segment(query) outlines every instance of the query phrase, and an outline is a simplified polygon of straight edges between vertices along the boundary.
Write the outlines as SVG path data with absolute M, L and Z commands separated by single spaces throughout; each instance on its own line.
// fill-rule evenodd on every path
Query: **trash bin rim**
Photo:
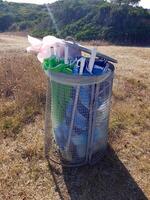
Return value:
M 85 85 L 90 85 L 97 84 L 104 81 L 108 78 L 112 77 L 113 79 L 114 73 L 114 66 L 110 63 L 108 64 L 110 64 L 108 72 L 106 74 L 98 75 L 89 76 L 73 75 L 67 74 L 55 72 L 50 71 L 46 71 L 46 73 L 50 79 L 50 80 L 61 84 L 73 86 L 80 85 L 78 86 Z

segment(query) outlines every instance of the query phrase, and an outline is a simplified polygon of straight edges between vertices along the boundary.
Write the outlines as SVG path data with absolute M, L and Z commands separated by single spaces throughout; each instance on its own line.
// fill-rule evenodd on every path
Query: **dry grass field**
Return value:
M 44 157 L 44 115 L 46 84 L 46 78 L 35 56 L 26 53 L 25 49 L 28 45 L 26 38 L 19 36 L 4 35 L 0 33 L 0 200 L 145 200 L 150 198 L 150 101 L 150 48 L 111 46 L 105 46 L 97 47 L 100 51 L 116 58 L 119 62 L 116 66 L 116 74 L 114 83 L 110 124 L 110 137 L 108 153 L 97 165 L 92 167 L 88 166 L 73 169 L 69 169 L 58 166 L 51 166 Z

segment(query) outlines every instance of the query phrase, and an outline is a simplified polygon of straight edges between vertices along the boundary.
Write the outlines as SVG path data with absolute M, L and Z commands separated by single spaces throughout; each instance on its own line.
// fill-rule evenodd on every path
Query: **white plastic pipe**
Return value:
M 56 53 L 57 57 L 60 58 L 61 56 L 60 50 L 60 46 L 58 45 L 57 44 Z
M 84 68 L 85 64 L 86 58 L 82 57 L 81 62 L 79 74 L 82 75 L 83 73 Z
M 80 86 L 77 86 L 75 97 L 73 108 L 71 119 L 70 127 L 69 130 L 68 139 L 66 147 L 66 151 L 68 152 L 70 146 L 72 133 L 74 121 L 77 107 L 78 99 L 79 98 Z M 81 60 L 80 69 L 79 74 L 82 75 L 83 73 L 84 68 L 86 59 L 84 58 L 79 59 Z
M 97 51 L 96 48 L 93 48 L 90 59 L 88 67 L 88 71 L 91 73 L 92 73 L 95 61 Z
M 65 59 L 64 57 L 65 64 L 68 64 L 68 57 L 69 49 L 67 45 L 65 45 Z
M 54 56 L 54 47 L 52 47 L 50 48 L 51 54 L 51 56 Z

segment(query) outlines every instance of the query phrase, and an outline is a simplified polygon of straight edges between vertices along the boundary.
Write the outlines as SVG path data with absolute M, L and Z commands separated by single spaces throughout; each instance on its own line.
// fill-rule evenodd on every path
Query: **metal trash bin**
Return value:
M 105 153 L 107 148 L 108 138 L 109 120 L 110 104 L 112 92 L 113 79 L 114 75 L 114 66 L 109 62 L 109 68 L 108 72 L 102 75 L 96 76 L 89 76 L 69 75 L 61 73 L 46 72 L 50 79 L 49 83 L 50 87 L 48 92 L 51 93 L 51 109 L 48 105 L 47 109 L 49 109 L 49 114 L 51 111 L 52 129 L 52 134 L 54 139 L 55 147 L 58 147 L 53 152 L 58 153 L 62 164 L 69 166 L 79 166 L 87 164 L 95 164 Z M 48 104 L 49 103 L 50 99 L 47 99 Z M 53 149 L 53 145 L 50 144 Z

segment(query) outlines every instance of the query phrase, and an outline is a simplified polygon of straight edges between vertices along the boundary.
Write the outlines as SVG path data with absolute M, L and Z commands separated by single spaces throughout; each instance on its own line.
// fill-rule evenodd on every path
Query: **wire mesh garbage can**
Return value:
M 51 108 L 49 105 L 47 108 L 51 114 L 52 128 L 52 134 L 53 142 L 49 143 L 50 149 L 50 157 L 55 158 L 51 160 L 57 161 L 58 157 L 62 164 L 69 166 L 78 166 L 88 164 L 95 164 L 105 153 L 107 148 L 108 138 L 109 120 L 110 104 L 112 92 L 113 79 L 114 75 L 114 66 L 110 63 L 108 72 L 102 75 L 96 76 L 89 76 L 69 75 L 60 73 L 48 72 L 49 80 L 50 87 L 48 92 L 51 93 Z M 46 100 L 50 103 L 49 99 Z

